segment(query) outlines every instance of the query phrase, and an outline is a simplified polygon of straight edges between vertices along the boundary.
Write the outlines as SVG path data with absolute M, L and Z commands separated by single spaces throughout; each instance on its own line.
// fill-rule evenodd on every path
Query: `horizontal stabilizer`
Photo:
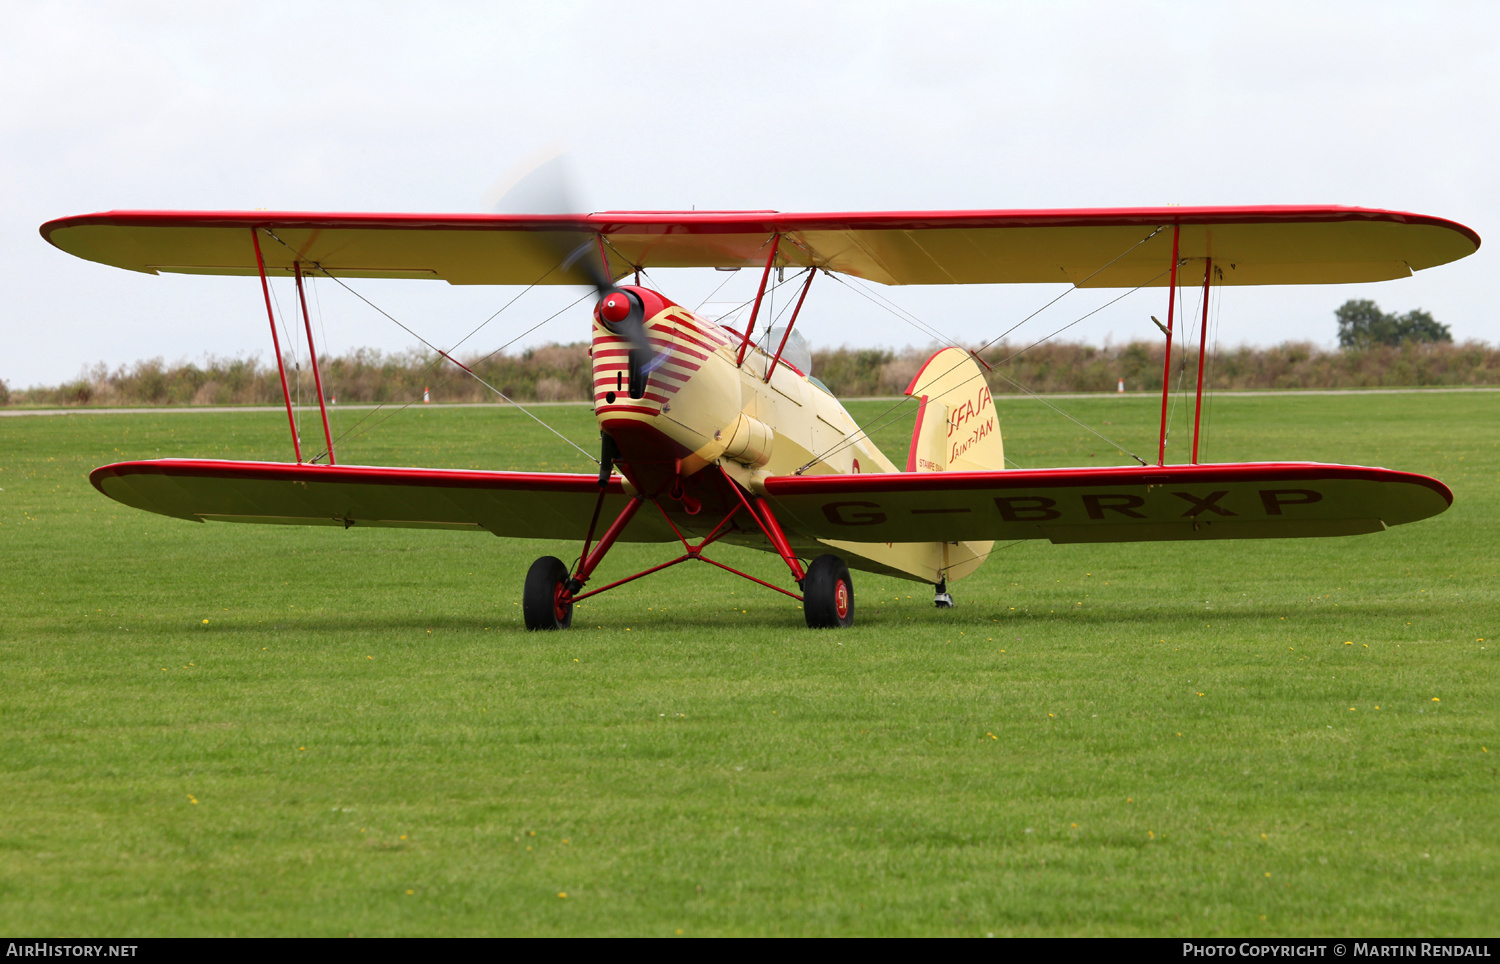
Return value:
M 899 542 L 1046 539 L 1058 543 L 1309 537 L 1370 533 L 1436 515 L 1452 505 L 1452 493 L 1443 483 L 1424 476 L 1378 468 L 1312 463 L 1241 463 L 1233 464 L 960 472 L 771 477 L 765 481 L 767 496 L 786 529 L 807 537 L 871 543 Z
M 581 541 L 585 536 L 599 495 L 597 476 L 580 474 L 501 472 L 172 459 L 111 464 L 94 470 L 89 478 L 102 493 L 129 506 L 188 520 L 353 527 L 389 527 L 487 531 L 498 536 Z M 676 538 L 659 517 L 639 512 L 621 537 L 623 541 L 652 542 Z M 629 498 L 617 476 L 609 481 L 600 519 L 610 520 L 617 516 Z

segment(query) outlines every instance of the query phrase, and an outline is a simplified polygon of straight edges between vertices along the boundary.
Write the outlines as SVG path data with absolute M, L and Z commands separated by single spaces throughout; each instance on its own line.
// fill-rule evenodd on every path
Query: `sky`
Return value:
M 1475 3 L 650 3 L 86 3 L 8 4 L 0 14 L 0 378 L 13 388 L 62 382 L 92 365 L 272 354 L 263 305 L 255 279 L 140 275 L 76 259 L 44 243 L 36 228 L 52 218 L 123 208 L 477 212 L 527 157 L 564 143 L 581 209 L 965 210 L 1182 204 L 1342 204 L 1420 212 L 1462 222 L 1485 236 L 1500 219 L 1496 150 L 1500 142 L 1500 5 Z M 1336 343 L 1333 310 L 1349 298 L 1373 298 L 1388 312 L 1425 308 L 1462 340 L 1500 341 L 1489 281 L 1497 251 L 1492 245 L 1461 261 L 1383 284 L 1227 289 L 1217 304 L 1220 344 Z M 871 287 L 928 326 L 923 330 L 843 285 L 816 284 L 799 323 L 814 345 L 927 346 L 933 330 L 966 345 L 990 340 L 1062 292 L 1054 286 Z M 587 338 L 586 305 L 526 332 L 583 294 L 566 288 L 531 291 L 482 327 L 519 289 L 450 286 L 440 282 L 354 281 L 358 291 L 436 345 L 476 352 Z M 1152 338 L 1166 295 L 1148 289 L 1078 322 L 1118 292 L 1076 291 L 1024 325 L 1012 340 L 1048 336 L 1100 343 Z M 326 283 L 314 292 L 320 352 L 416 347 L 413 336 Z M 665 294 L 688 306 L 752 296 L 752 272 L 672 271 L 652 275 Z

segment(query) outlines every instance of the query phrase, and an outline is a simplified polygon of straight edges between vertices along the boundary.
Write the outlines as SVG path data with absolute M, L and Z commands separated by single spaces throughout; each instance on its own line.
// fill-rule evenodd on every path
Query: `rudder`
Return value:
M 991 393 L 977 359 L 968 352 L 952 347 L 939 350 L 929 358 L 908 385 L 905 394 L 920 399 L 920 407 L 906 468 L 910 472 L 951 471 L 999 471 L 1005 468 L 1003 445 L 998 416 Z

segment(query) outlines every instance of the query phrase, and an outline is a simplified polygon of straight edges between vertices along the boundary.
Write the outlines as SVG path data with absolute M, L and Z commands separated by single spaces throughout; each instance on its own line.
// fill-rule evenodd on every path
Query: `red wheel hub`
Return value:
M 566 583 L 558 583 L 554 593 L 554 611 L 558 622 L 566 621 L 568 614 L 568 606 L 570 598 Z
M 847 619 L 850 609 L 850 595 L 847 583 L 843 580 L 839 580 L 836 584 L 834 596 L 836 610 L 839 620 Z

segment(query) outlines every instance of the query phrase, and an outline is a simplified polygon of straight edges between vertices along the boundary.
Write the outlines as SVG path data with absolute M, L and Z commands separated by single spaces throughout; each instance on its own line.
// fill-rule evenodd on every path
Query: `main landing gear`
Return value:
M 805 620 L 809 628 L 847 628 L 854 623 L 854 602 L 852 582 L 848 567 L 840 557 L 833 555 L 822 555 L 813 560 L 802 583 Z
M 573 610 L 573 601 L 567 591 L 569 572 L 566 564 L 556 557 L 545 556 L 536 560 L 529 569 L 523 591 L 523 617 L 528 630 L 549 630 L 570 628 Z
M 548 555 L 535 561 L 528 572 L 523 593 L 523 616 L 527 630 L 554 630 L 569 628 L 575 602 L 690 559 L 708 563 L 803 602 L 805 621 L 810 628 L 846 628 L 853 624 L 854 603 L 852 579 L 845 561 L 834 555 L 819 556 L 804 570 L 765 499 L 748 494 L 726 474 L 723 481 L 737 499 L 720 522 L 699 543 L 691 544 L 656 500 L 633 496 L 596 544 L 592 544 L 605 498 L 607 477 L 601 471 L 601 490 L 578 563 L 573 571 L 559 559 Z M 677 558 L 587 592 L 581 590 L 637 512 L 648 500 L 657 507 L 682 544 L 684 553 Z M 703 555 L 703 549 L 732 531 L 747 531 L 736 523 L 736 517 L 747 517 L 755 523 L 748 531 L 760 530 L 788 567 L 803 595 L 790 592 Z

